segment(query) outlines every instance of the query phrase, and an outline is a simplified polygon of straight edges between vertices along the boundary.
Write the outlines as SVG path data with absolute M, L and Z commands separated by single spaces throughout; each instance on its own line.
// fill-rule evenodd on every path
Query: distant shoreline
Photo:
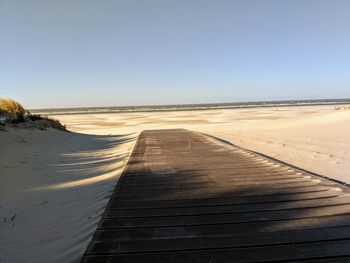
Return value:
M 350 99 L 322 99 L 320 100 L 301 100 L 279 101 L 244 102 L 224 103 L 193 104 L 164 105 L 133 106 L 120 106 L 98 107 L 65 108 L 39 109 L 31 109 L 30 111 L 35 114 L 48 115 L 64 115 L 87 114 L 119 113 L 153 112 L 185 111 L 232 109 L 258 108 L 261 107 L 279 107 L 302 106 L 322 106 L 350 104 Z

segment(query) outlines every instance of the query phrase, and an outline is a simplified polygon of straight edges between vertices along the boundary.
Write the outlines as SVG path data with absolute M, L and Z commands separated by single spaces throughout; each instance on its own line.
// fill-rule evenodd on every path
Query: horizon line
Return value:
M 132 105 L 124 105 L 120 106 L 116 105 L 102 106 L 90 106 L 68 107 L 63 107 L 41 108 L 28 108 L 28 110 L 32 110 L 36 111 L 41 110 L 50 110 L 73 109 L 87 109 L 112 108 L 127 108 L 136 107 L 134 108 L 150 107 L 185 106 L 197 106 L 214 105 L 227 105 L 257 103 L 271 103 L 294 102 L 340 102 L 347 103 L 348 100 L 350 104 L 350 97 L 345 98 L 330 98 L 308 99 L 295 99 L 287 100 L 289 99 L 279 100 L 259 100 L 243 101 L 221 102 L 197 103 L 190 103 L 158 104 L 154 104 Z

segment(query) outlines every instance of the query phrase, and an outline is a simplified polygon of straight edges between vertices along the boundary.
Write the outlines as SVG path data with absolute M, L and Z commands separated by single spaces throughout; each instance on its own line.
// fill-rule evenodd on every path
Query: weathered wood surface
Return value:
M 116 187 L 92 241 L 86 252 L 82 262 L 125 262 L 129 263 L 140 262 L 209 262 L 213 263 L 230 262 L 350 262 L 350 197 L 348 188 L 317 176 L 301 171 L 250 152 L 241 148 L 221 145 L 201 134 L 180 130 L 164 130 L 144 131 L 140 136 L 128 163 Z

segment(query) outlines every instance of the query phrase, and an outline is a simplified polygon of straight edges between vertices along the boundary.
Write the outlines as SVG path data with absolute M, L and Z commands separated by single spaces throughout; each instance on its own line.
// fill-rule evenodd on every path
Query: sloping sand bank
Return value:
M 0 212 L 1 216 L 0 229 L 0 262 L 78 262 L 85 250 L 93 234 L 105 205 L 121 171 L 136 140 L 135 135 L 116 136 L 88 135 L 64 132 L 50 129 L 45 131 L 21 129 L 0 132 Z

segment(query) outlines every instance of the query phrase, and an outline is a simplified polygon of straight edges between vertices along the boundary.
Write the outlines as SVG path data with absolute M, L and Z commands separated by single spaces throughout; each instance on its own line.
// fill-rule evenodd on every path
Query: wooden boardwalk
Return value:
M 350 197 L 348 188 L 317 176 L 293 168 L 250 152 L 241 148 L 221 145 L 201 134 L 179 129 L 180 130 L 164 130 L 144 131 L 140 136 L 128 163 L 116 187 L 92 241 L 86 252 L 82 262 L 154 263 L 161 262 L 192 262 L 230 263 L 239 262 L 350 262 Z

